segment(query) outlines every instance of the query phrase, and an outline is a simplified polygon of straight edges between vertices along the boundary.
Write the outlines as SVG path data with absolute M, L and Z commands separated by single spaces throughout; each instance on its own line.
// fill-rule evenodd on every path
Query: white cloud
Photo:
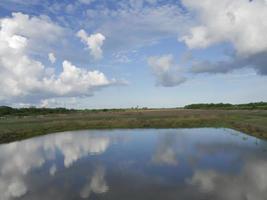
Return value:
M 174 62 L 173 56 L 169 54 L 169 55 L 158 56 L 150 57 L 148 59 L 148 63 L 152 70 L 156 78 L 157 84 L 158 85 L 166 87 L 171 87 L 179 85 L 187 80 L 186 79 L 183 75 L 182 75 L 180 70 L 179 70 L 178 66 L 175 65 Z
M 123 51 L 142 47 L 153 44 L 158 41 L 165 38 L 176 38 L 179 33 L 188 25 L 188 21 L 187 16 L 182 14 L 181 8 L 177 5 L 171 4 L 143 6 L 143 1 L 133 1 L 132 3 L 129 1 L 120 1 L 117 5 L 117 9 L 102 8 L 98 9 L 88 9 L 87 12 L 86 22 L 87 26 L 96 27 L 97 31 L 102 33 L 110 39 L 106 41 L 105 46 L 113 50 Z
M 55 55 L 53 54 L 55 53 L 49 53 L 48 56 L 49 60 L 53 65 L 55 63 L 56 59 Z
M 192 12 L 196 14 L 197 18 L 197 24 L 191 28 L 188 34 L 181 38 L 190 48 L 204 48 L 216 43 L 227 42 L 232 43 L 237 51 L 239 55 L 250 55 L 267 51 L 267 41 L 265 37 L 267 30 L 267 6 L 265 0 L 257 0 L 253 1 L 245 0 L 226 0 L 216 1 L 216 3 L 212 0 L 194 1 L 196 0 L 183 0 L 184 5 Z
M 44 88 L 47 92 L 55 95 L 56 96 L 66 96 L 87 95 L 91 95 L 93 91 L 99 87 L 101 87 L 106 86 L 111 84 L 116 81 L 109 81 L 103 73 L 96 70 L 94 71 L 90 71 L 76 67 L 71 63 L 69 61 L 65 60 L 62 64 L 63 69 L 62 73 L 57 76 L 56 78 L 52 77 L 48 78 L 44 78 L 43 83 Z
M 132 61 L 127 54 L 127 52 L 122 51 L 114 53 L 113 53 L 112 57 L 113 56 L 116 63 L 121 63 L 125 64 L 126 63 L 130 63 Z
M 82 29 L 81 30 L 77 32 L 77 37 L 79 37 L 80 38 L 82 42 L 86 44 L 90 50 L 90 54 L 96 59 L 101 59 L 102 57 L 103 51 L 102 53 L 102 48 L 105 38 L 105 36 L 100 33 L 93 34 L 88 36 L 86 32 Z
M 10 48 L 18 48 L 18 47 L 22 48 L 22 46 L 15 47 L 14 45 L 26 45 L 27 48 L 22 49 L 27 52 L 30 51 L 34 51 L 39 48 L 44 48 L 45 44 L 50 44 L 56 41 L 60 37 L 64 34 L 64 28 L 52 22 L 49 17 L 45 16 L 41 16 L 37 17 L 35 16 L 29 17 L 31 16 L 21 13 L 12 13 L 13 16 L 0 19 L 1 33 L 1 42 L 7 42 Z
M 95 90 L 112 84 L 116 82 L 115 80 L 108 80 L 102 72 L 96 71 L 91 71 L 79 68 L 75 66 L 65 59 L 62 64 L 62 72 L 57 74 L 50 68 L 45 67 L 40 61 L 33 59 L 29 52 L 35 49 L 36 44 L 41 45 L 44 43 L 53 43 L 62 33 L 62 28 L 52 22 L 46 17 L 32 17 L 19 13 L 13 13 L 12 17 L 2 18 L 0 22 L 0 100 L 4 101 L 8 100 L 12 100 L 16 101 L 16 98 L 24 99 L 31 99 L 31 101 L 47 98 L 65 96 L 69 97 L 78 95 L 83 96 L 92 95 Z M 51 62 L 55 61 L 55 57 L 51 53 L 49 56 Z
M 205 60 L 198 60 L 193 63 L 191 72 L 195 73 L 227 73 L 240 68 L 253 68 L 258 74 L 265 75 L 267 74 L 267 62 L 266 58 L 267 54 L 267 42 L 265 38 L 267 30 L 267 5 L 265 0 L 256 0 L 252 1 L 246 0 L 238 0 L 234 1 L 228 0 L 215 1 L 209 0 L 198 1 L 190 0 L 183 0 L 183 3 L 193 17 L 194 21 L 194 25 L 189 28 L 188 32 L 179 38 L 180 41 L 184 41 L 189 48 L 206 48 L 216 44 L 227 43 L 231 44 L 235 50 L 230 53 L 232 54 L 224 54 L 225 58 L 217 61 Z
M 55 98 L 50 98 L 41 100 L 39 105 L 37 105 L 38 107 L 49 108 L 63 107 L 70 108 L 75 108 L 79 107 L 79 102 L 77 98 L 75 97 L 59 97 Z

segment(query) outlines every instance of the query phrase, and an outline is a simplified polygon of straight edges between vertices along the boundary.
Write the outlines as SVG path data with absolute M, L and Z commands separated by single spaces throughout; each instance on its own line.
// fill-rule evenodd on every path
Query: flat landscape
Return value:
M 0 118 L 0 142 L 2 143 L 14 141 L 50 133 L 73 130 L 94 129 L 134 128 L 189 128 L 204 127 L 227 128 L 231 128 L 259 138 L 267 139 L 267 110 L 217 110 L 187 109 L 145 109 L 98 110 L 76 111 L 63 114 L 55 114 L 20 116 L 5 116 Z
M 216 200 L 267 200 L 267 13 L 267 0 L 98 0 L 0 0 L 0 200 L 74 200 L 79 199 L 100 200 L 175 200 L 179 199 Z

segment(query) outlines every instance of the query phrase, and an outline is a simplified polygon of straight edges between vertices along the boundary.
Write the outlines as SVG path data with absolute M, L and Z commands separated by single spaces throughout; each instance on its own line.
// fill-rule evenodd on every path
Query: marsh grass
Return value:
M 135 110 L 131 109 L 129 110 L 102 110 L 95 112 L 76 112 L 60 114 L 54 114 L 27 116 L 5 116 L 0 119 L 0 143 L 11 142 L 11 141 L 20 140 L 40 135 L 56 132 L 87 129 L 103 129 L 126 128 L 186 128 L 207 127 L 230 128 L 261 138 L 267 139 L 267 111 L 263 110 L 201 110 L 179 109 L 141 109 Z

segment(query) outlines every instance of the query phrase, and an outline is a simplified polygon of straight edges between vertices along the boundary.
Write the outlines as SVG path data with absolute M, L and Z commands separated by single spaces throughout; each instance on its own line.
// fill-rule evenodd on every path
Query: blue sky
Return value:
M 160 107 L 175 107 L 193 103 L 206 102 L 219 102 L 242 103 L 257 101 L 267 101 L 267 42 L 266 38 L 267 26 L 267 0 L 256 0 L 252 1 L 244 0 L 222 0 L 218 1 L 210 0 L 197 1 L 191 0 L 176 1 L 172 0 L 83 0 L 46 1 L 35 0 L 0 0 L 0 103 L 5 105 L 18 106 L 33 106 L 55 107 L 62 106 L 80 108 Z

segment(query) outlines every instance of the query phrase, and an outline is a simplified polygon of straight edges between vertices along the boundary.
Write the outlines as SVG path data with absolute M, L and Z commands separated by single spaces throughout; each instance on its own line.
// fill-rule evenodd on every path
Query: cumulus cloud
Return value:
M 265 39 L 265 34 L 267 31 L 267 6 L 265 0 L 252 1 L 238 0 L 234 1 L 228 0 L 217 1 L 215 5 L 213 0 L 198 1 L 188 0 L 183 0 L 184 4 L 190 9 L 197 13 L 201 24 L 190 29 L 190 34 L 183 37 L 182 40 L 184 40 L 188 46 L 192 48 L 201 47 L 206 47 L 212 44 L 222 42 L 231 42 L 235 47 L 239 54 L 253 54 L 262 52 L 267 50 L 267 42 Z
M 98 87 L 108 86 L 106 85 L 112 84 L 112 81 L 109 81 L 103 73 L 96 70 L 94 71 L 90 71 L 83 69 L 77 67 L 70 62 L 66 60 L 62 63 L 63 70 L 62 73 L 57 76 L 59 77 L 45 78 L 44 77 L 43 83 L 43 87 L 44 85 L 48 93 L 51 93 L 55 95 L 62 96 L 91 95 L 93 90 L 94 90 Z
M 43 48 L 48 44 L 54 43 L 60 37 L 64 36 L 64 28 L 52 22 L 50 18 L 46 16 L 38 16 L 40 17 L 32 16 L 32 17 L 26 14 L 20 13 L 12 13 L 12 16 L 10 17 L 1 18 L 0 21 L 1 33 L 0 31 L 1 39 L 0 41 L 1 45 L 1 50 L 11 50 L 7 48 L 14 48 L 18 50 L 25 52 L 23 53 L 30 52 L 40 50 L 40 48 Z
M 69 61 L 65 60 L 62 64 L 62 70 L 59 74 L 55 74 L 53 70 L 44 66 L 41 62 L 33 58 L 32 57 L 29 52 L 35 48 L 33 44 L 54 42 L 62 33 L 62 28 L 55 24 L 45 17 L 33 17 L 20 13 L 13 13 L 12 17 L 2 18 L 0 22 L 0 101 L 12 100 L 27 98 L 32 100 L 63 96 L 71 97 L 72 96 L 85 96 L 92 95 L 95 90 L 112 84 L 116 82 L 115 80 L 108 80 L 103 73 L 95 70 L 91 71 L 79 68 L 74 65 Z M 53 54 L 49 54 L 49 58 L 51 62 L 55 61 L 55 57 Z
M 82 42 L 86 44 L 90 50 L 90 54 L 96 59 L 101 59 L 102 57 L 103 51 L 102 53 L 102 48 L 105 38 L 105 36 L 100 33 L 93 34 L 88 36 L 85 30 L 81 29 L 81 30 L 77 32 L 77 37 L 79 37 L 80 38 Z
M 55 55 L 53 54 L 55 53 L 49 53 L 48 56 L 49 60 L 53 65 L 55 63 L 56 59 Z
M 172 55 L 162 55 L 164 56 L 159 56 L 149 57 L 148 59 L 148 63 L 152 70 L 156 78 L 156 84 L 160 86 L 167 87 L 171 87 L 179 85 L 186 81 L 186 79 L 182 74 L 181 76 L 181 72 L 178 67 L 174 64 L 174 60 Z
M 197 67 L 194 67 L 193 72 L 227 72 L 237 68 L 248 67 L 252 67 L 256 69 L 258 73 L 266 75 L 266 68 L 267 62 L 266 58 L 267 54 L 267 42 L 265 38 L 267 30 L 267 5 L 265 0 L 250 1 L 240 0 L 233 1 L 229 0 L 224 0 L 216 2 L 216 4 L 211 0 L 198 1 L 190 0 L 183 0 L 184 4 L 190 12 L 195 14 L 196 18 L 196 24 L 189 29 L 189 33 L 180 38 L 180 41 L 184 41 L 189 48 L 206 48 L 212 45 L 225 42 L 232 44 L 236 52 L 228 61 L 223 60 L 218 62 L 210 63 L 212 62 L 202 62 L 197 64 Z

